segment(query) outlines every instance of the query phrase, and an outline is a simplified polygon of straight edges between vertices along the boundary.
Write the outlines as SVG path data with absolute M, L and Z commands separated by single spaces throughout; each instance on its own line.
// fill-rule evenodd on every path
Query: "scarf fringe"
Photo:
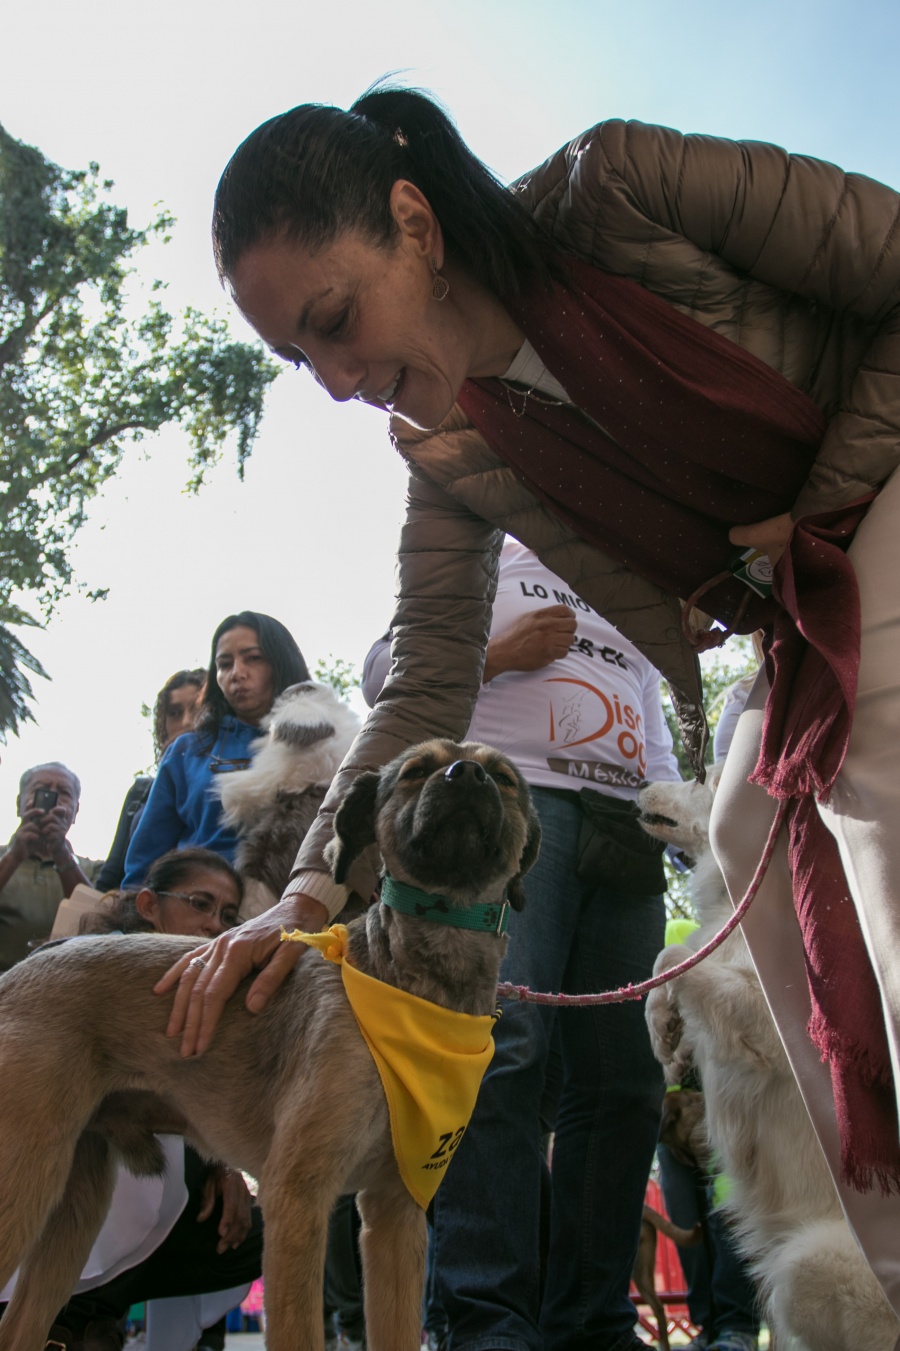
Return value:
M 829 1064 L 835 1063 L 850 1063 L 863 1086 L 872 1089 L 892 1089 L 893 1077 L 890 1069 L 877 1062 L 869 1047 L 856 1039 L 846 1037 L 839 1030 L 828 1023 L 821 1011 L 817 1010 L 811 1015 L 807 1027 L 809 1037 L 821 1054 L 822 1061 Z
M 900 1196 L 900 1170 L 894 1171 L 881 1166 L 869 1166 L 863 1165 L 853 1158 L 853 1149 L 842 1148 L 841 1169 L 842 1180 L 857 1191 L 864 1193 L 874 1191 L 876 1186 L 882 1197 Z

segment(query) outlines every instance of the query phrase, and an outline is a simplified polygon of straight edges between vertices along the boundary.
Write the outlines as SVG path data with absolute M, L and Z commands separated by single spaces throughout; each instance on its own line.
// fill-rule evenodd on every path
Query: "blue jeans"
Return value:
M 692 1322 L 706 1333 L 710 1342 L 725 1332 L 737 1331 L 758 1335 L 761 1324 L 755 1284 L 736 1246 L 724 1215 L 713 1208 L 710 1193 L 711 1178 L 677 1160 L 663 1143 L 658 1148 L 661 1183 L 667 1211 L 675 1224 L 689 1229 L 700 1220 L 705 1226 L 704 1245 L 679 1249 L 679 1256 L 688 1287 L 687 1301 Z
M 437 1285 L 449 1323 L 451 1351 L 616 1351 L 633 1345 L 635 1312 L 627 1293 L 638 1241 L 645 1190 L 657 1138 L 663 1089 L 662 1072 L 651 1054 L 642 1001 L 615 1005 L 557 1010 L 509 1001 L 495 1030 L 496 1052 L 482 1085 L 475 1113 L 434 1200 Z M 543 830 L 540 858 L 525 882 L 526 909 L 513 917 L 502 977 L 541 991 L 594 992 L 646 978 L 664 941 L 665 910 L 661 896 L 635 896 L 581 882 L 575 873 L 581 810 L 567 795 L 535 788 L 533 794 Z M 562 1083 L 555 1128 L 546 1273 L 542 1288 L 540 1237 L 542 1172 L 545 1168 L 539 1113 L 553 1028 L 562 1054 Z

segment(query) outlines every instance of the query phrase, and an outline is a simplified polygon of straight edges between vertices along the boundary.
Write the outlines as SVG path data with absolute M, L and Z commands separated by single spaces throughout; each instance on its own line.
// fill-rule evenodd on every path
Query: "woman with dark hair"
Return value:
M 184 1029 L 184 1052 L 203 1051 L 224 1002 L 253 968 L 265 967 L 246 996 L 249 1008 L 261 1009 L 298 957 L 293 944 L 279 944 L 280 925 L 319 928 L 344 903 L 322 861 L 333 812 L 355 775 L 423 736 L 463 734 L 479 689 L 503 530 L 513 534 L 640 649 L 669 681 L 694 767 L 701 775 L 706 734 L 696 650 L 714 619 L 730 632 L 774 626 L 773 691 L 753 789 L 746 781 L 760 747 L 762 690 L 747 706 L 717 801 L 716 843 L 734 898 L 742 896 L 764 848 L 777 797 L 787 798 L 793 879 L 779 851 L 744 928 L 857 1237 L 894 1307 L 900 1313 L 897 1204 L 864 1187 L 900 1188 L 895 1082 L 900 1079 L 900 834 L 893 828 L 900 782 L 900 628 L 895 601 L 900 535 L 893 522 L 900 496 L 900 196 L 882 184 L 777 148 L 610 120 L 584 132 L 507 192 L 473 156 L 445 115 L 420 93 L 379 88 L 345 111 L 306 104 L 263 124 L 237 150 L 219 184 L 212 226 L 217 264 L 241 311 L 276 355 L 310 371 L 335 400 L 359 399 L 391 412 L 391 436 L 411 468 L 407 523 L 401 540 L 392 675 L 305 842 L 283 903 L 239 932 L 222 936 L 204 954 L 204 967 L 177 965 L 158 989 L 181 982 L 169 1030 Z M 580 1329 L 564 1345 L 628 1348 L 633 1341 Z M 536 1345 L 528 1320 L 502 1332 L 507 1349 Z M 815 1046 L 809 1038 L 805 950 L 815 995 Z M 352 885 L 365 894 L 373 879 L 358 867 Z M 759 564 L 776 565 L 771 595 Z M 546 1346 L 561 1345 L 557 1330 L 545 1327 Z
M 118 891 L 105 898 L 102 908 L 84 917 L 80 927 L 80 933 L 166 933 L 211 938 L 239 924 L 244 888 L 242 877 L 223 856 L 205 848 L 191 847 L 171 851 L 155 861 L 139 889 Z M 220 897 L 223 886 L 226 894 Z
M 207 672 L 202 668 L 180 670 L 170 677 L 159 692 L 153 710 L 153 736 L 155 757 L 157 761 L 171 742 L 192 728 L 197 705 L 201 699 L 207 680 Z
M 146 806 L 128 847 L 123 884 L 127 891 L 139 886 L 153 860 L 174 848 L 204 846 L 233 861 L 239 843 L 236 830 L 224 822 L 220 797 L 212 790 L 218 776 L 242 772 L 251 764 L 251 749 L 263 734 L 260 724 L 270 712 L 275 701 L 289 686 L 310 681 L 307 666 L 291 634 L 278 620 L 256 612 L 246 611 L 226 617 L 214 632 L 204 695 L 196 716 L 194 730 L 178 737 L 164 752 Z
M 168 745 L 193 725 L 194 712 L 206 682 L 205 669 L 180 670 L 166 681 L 156 698 L 153 713 L 153 738 L 155 758 L 157 764 Z M 138 776 L 127 793 L 120 815 L 112 846 L 100 872 L 95 880 L 96 889 L 102 892 L 113 890 L 121 884 L 124 874 L 126 854 L 131 837 L 136 829 L 153 784 L 153 776 L 149 774 Z

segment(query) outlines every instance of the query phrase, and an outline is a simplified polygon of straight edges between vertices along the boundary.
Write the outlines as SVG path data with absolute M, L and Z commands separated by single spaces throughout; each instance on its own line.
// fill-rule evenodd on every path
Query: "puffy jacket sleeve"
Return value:
M 795 516 L 846 503 L 882 484 L 900 461 L 900 194 L 868 177 L 764 143 L 736 142 L 631 122 L 604 122 L 565 148 L 522 186 L 551 230 L 556 220 L 576 221 L 569 243 L 584 256 L 614 271 L 624 271 L 659 294 L 684 304 L 678 278 L 691 277 L 700 318 L 706 292 L 723 293 L 715 272 L 724 264 L 736 276 L 735 297 L 743 277 L 773 289 L 772 309 L 802 302 L 821 349 L 842 347 L 841 376 L 830 381 L 813 367 L 804 383 L 831 418 L 817 461 L 794 509 Z M 721 330 L 752 349 L 752 333 L 743 343 L 740 316 L 722 314 Z M 784 349 L 761 354 L 792 379 L 792 352 Z M 590 210 L 565 211 L 574 196 L 583 198 Z M 782 335 L 789 350 L 792 329 L 787 324 Z M 720 328 L 715 312 L 703 319 Z M 616 266 L 624 256 L 637 268 Z
M 436 483 L 413 469 L 410 478 L 406 518 L 399 547 L 397 608 L 392 622 L 392 671 L 377 701 L 333 781 L 324 804 L 298 855 L 295 869 L 327 870 L 321 854 L 332 835 L 332 817 L 353 779 L 364 770 L 381 767 L 407 746 L 432 736 L 460 739 L 466 733 L 481 683 L 503 533 L 455 501 Z M 351 873 L 349 885 L 361 895 L 370 895 L 374 881 L 372 858 Z

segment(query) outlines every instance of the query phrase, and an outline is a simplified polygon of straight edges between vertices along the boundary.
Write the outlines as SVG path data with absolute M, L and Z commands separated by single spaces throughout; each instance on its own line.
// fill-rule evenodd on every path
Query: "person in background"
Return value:
M 143 813 L 127 849 L 123 885 L 130 890 L 140 885 L 152 861 L 173 848 L 196 846 L 209 848 L 233 861 L 239 840 L 236 831 L 224 823 L 221 800 L 212 790 L 215 776 L 242 772 L 251 764 L 251 748 L 264 731 L 260 725 L 278 696 L 290 685 L 310 680 L 306 663 L 292 635 L 278 620 L 257 612 L 246 611 L 226 617 L 215 631 L 205 689 L 193 730 L 180 736 L 164 751 Z
M 157 695 L 153 711 L 153 731 L 154 753 L 157 763 L 167 747 L 181 734 L 191 729 L 196 708 L 200 700 L 206 680 L 206 670 L 199 668 L 194 670 L 181 669 L 168 679 Z M 153 782 L 152 774 L 141 775 L 136 778 L 125 798 L 111 849 L 96 879 L 96 888 L 104 893 L 121 886 L 124 875 L 126 854 L 130 840 L 139 821 Z
M 21 823 L 0 855 L 0 973 L 25 957 L 32 943 L 49 937 L 60 902 L 80 884 L 91 885 L 100 863 L 76 855 L 67 839 L 80 807 L 81 785 L 77 776 L 62 763 L 52 762 L 28 768 L 20 779 L 16 808 Z
M 663 1102 L 663 1074 L 653 1055 L 641 1002 L 561 1010 L 511 1001 L 494 1028 L 495 1053 L 481 1086 L 475 1112 L 433 1203 L 434 1280 L 449 1326 L 449 1347 L 581 1346 L 637 1348 L 636 1313 L 628 1293 Z M 526 908 L 512 915 L 501 979 L 536 990 L 586 994 L 648 979 L 665 933 L 663 849 L 641 830 L 634 798 L 645 779 L 680 779 L 661 700 L 659 675 L 641 654 L 529 550 L 508 536 L 503 546 L 482 687 L 465 740 L 485 741 L 510 755 L 529 783 L 543 832 L 538 860 L 525 879 Z M 362 693 L 375 703 L 390 664 L 384 639 L 366 661 Z M 544 1089 L 555 1036 L 561 1071 L 550 1111 Z M 549 1242 L 542 1290 L 541 1191 L 549 1197 Z M 552 1169 L 548 1175 L 544 1133 L 554 1130 Z

